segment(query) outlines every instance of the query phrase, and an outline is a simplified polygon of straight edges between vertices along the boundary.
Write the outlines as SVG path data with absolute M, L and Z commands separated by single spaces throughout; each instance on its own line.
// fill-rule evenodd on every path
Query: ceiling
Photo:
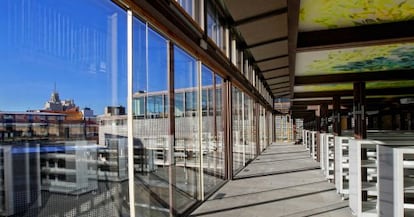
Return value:
M 293 112 L 303 112 L 309 105 L 323 103 L 331 103 L 333 96 L 341 96 L 343 105 L 352 104 L 353 83 L 359 81 L 366 82 L 366 91 L 367 99 L 372 98 L 377 102 L 397 101 L 405 97 L 414 97 L 414 0 L 372 0 L 368 1 L 354 0 L 340 0 L 336 1 L 316 0 L 255 0 L 253 4 L 251 0 L 223 0 L 224 4 L 233 20 L 235 28 L 244 40 L 248 49 L 254 60 L 254 64 L 261 77 L 266 83 L 274 98 L 290 98 Z
M 246 44 L 246 46 L 253 58 L 258 71 L 261 78 L 266 81 L 270 90 L 274 97 L 286 97 L 290 95 L 291 84 L 289 67 L 288 36 L 288 6 L 286 0 L 256 0 L 253 5 L 251 0 L 224 0 L 224 3 L 234 22 L 235 29 L 240 33 Z

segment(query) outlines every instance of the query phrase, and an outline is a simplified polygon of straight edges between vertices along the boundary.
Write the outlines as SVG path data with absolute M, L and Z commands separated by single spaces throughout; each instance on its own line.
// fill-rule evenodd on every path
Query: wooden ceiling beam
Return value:
M 289 82 L 286 82 L 282 83 L 269 85 L 269 88 L 272 90 L 277 88 L 281 88 L 290 87 L 290 83 Z
M 394 80 L 412 80 L 414 76 L 414 70 L 394 70 L 390 71 L 384 71 L 364 72 L 354 73 L 334 74 L 330 74 L 307 76 L 295 76 L 295 85 L 304 85 L 317 84 L 340 83 L 352 82 L 367 81 L 378 81 L 385 80 L 389 81 Z
M 414 87 L 406 87 L 402 88 L 396 88 L 374 89 L 367 89 L 365 90 L 366 96 L 380 96 L 395 95 L 414 94 Z M 294 98 L 310 98 L 323 97 L 344 96 L 353 96 L 353 90 L 345 90 L 343 91 L 332 91 L 310 92 L 306 92 L 294 93 Z
M 370 45 L 400 41 L 412 40 L 414 37 L 414 20 L 409 21 L 397 22 L 372 25 L 367 25 L 351 27 L 336 29 L 332 29 L 298 33 L 297 50 L 298 52 L 331 48 L 348 47 L 366 45 L 370 44 Z
M 288 92 L 290 90 L 290 86 L 286 86 L 288 87 L 280 88 L 275 88 L 271 89 L 273 94 L 281 93 Z
M 250 17 L 235 21 L 234 25 L 237 26 L 242 25 L 248 23 L 255 22 L 259 20 L 274 16 L 283 14 L 287 12 L 287 8 L 285 6 L 284 8 L 278 9 L 264 13 L 260 14 Z
M 291 86 L 290 89 L 290 98 L 293 98 L 294 91 L 295 69 L 296 54 L 297 44 L 298 30 L 299 16 L 300 4 L 300 0 L 288 0 L 288 43 L 289 65 L 289 70 Z

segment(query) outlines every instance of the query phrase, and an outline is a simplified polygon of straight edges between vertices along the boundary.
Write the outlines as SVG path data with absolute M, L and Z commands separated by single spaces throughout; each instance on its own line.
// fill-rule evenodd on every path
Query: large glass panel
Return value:
M 194 0 L 178 0 L 178 2 L 181 6 L 190 16 L 194 18 L 195 14 L 195 11 L 194 8 L 195 10 L 194 6 L 195 8 Z
M 187 14 L 191 16 L 193 20 L 197 22 L 200 26 L 200 28 L 203 23 L 204 25 L 204 1 L 198 0 L 176 0 L 181 7 L 185 10 Z M 203 27 L 202 27 L 203 29 L 205 28 Z
M 198 73 L 196 60 L 180 48 L 174 46 L 174 85 L 175 83 L 174 91 L 176 95 L 184 92 L 185 98 L 185 117 L 179 116 L 175 116 L 175 134 L 174 159 L 175 173 L 174 194 L 174 205 L 176 210 L 180 213 L 184 211 L 201 197 L 200 174 L 200 158 L 206 150 L 201 150 L 199 118 L 199 106 Z
M 134 116 L 133 123 L 134 149 L 134 162 L 135 204 L 136 213 L 140 216 L 169 216 L 169 191 L 170 187 L 169 180 L 169 155 L 170 151 L 169 146 L 169 122 L 166 107 L 168 103 L 168 98 L 164 97 L 167 93 L 168 53 L 168 41 L 159 34 L 134 17 L 133 24 L 133 103 Z
M 266 125 L 266 144 L 268 147 L 271 143 L 272 135 L 271 137 L 272 131 L 272 124 L 271 120 L 272 116 L 270 111 L 266 111 L 266 122 L 267 120 Z
M 240 71 L 241 72 L 243 71 L 243 67 L 242 69 L 243 64 L 242 59 L 243 61 L 243 54 L 239 46 L 237 46 L 236 51 L 236 66 Z
M 233 86 L 232 91 L 232 120 L 233 150 L 233 172 L 236 172 L 244 166 L 244 156 L 245 150 L 243 136 L 243 119 L 242 112 L 243 108 L 242 99 L 243 94 L 240 90 Z
M 252 160 L 255 156 L 255 149 L 256 145 L 255 136 L 255 129 L 254 120 L 253 105 L 254 101 L 252 100 L 250 96 L 246 95 L 245 98 L 245 106 L 244 111 L 245 109 L 244 118 L 245 125 L 246 151 L 246 159 L 248 160 Z
M 216 104 L 215 106 L 216 128 L 217 133 L 216 138 L 217 153 L 216 155 L 217 167 L 216 176 L 219 177 L 224 178 L 224 125 L 222 116 L 223 104 L 223 84 L 224 84 L 223 80 L 220 76 L 216 75 L 215 78 L 215 100 Z
M 260 114 L 259 119 L 259 123 L 260 129 L 259 127 L 260 143 L 260 150 L 263 151 L 266 147 L 266 122 L 265 109 L 261 104 L 259 110 Z
M 213 4 L 209 1 L 207 1 L 207 34 L 216 44 L 224 53 L 224 39 L 225 37 L 223 25 L 221 24 L 219 15 L 218 14 L 216 9 Z
M 0 69 L 3 82 L 0 87 L 0 216 L 83 216 L 100 217 L 129 216 L 127 164 L 126 113 L 126 13 L 108 0 L 76 0 L 66 1 L 42 0 L 3 0 L 0 9 L 0 25 L 2 29 L 0 36 Z
M 258 142 L 257 144 L 259 135 L 258 128 L 258 115 L 259 117 L 257 102 L 256 104 L 253 100 L 252 102 L 252 108 L 253 106 L 251 113 L 252 111 L 252 119 L 253 124 L 252 129 L 252 142 L 254 147 L 253 148 L 255 155 L 256 156 L 260 154 L 259 150 L 256 148 L 259 146 Z
M 207 30 L 206 30 L 209 37 L 213 40 L 214 40 L 216 33 L 216 26 L 218 25 L 216 22 L 216 14 L 214 9 L 212 5 L 210 3 L 207 8 L 207 21 L 206 19 L 207 25 Z
M 213 190 L 223 179 L 224 172 L 223 159 L 223 147 L 221 141 L 219 141 L 218 132 L 218 127 L 216 115 L 217 113 L 215 108 L 217 105 L 215 102 L 216 93 L 214 85 L 218 85 L 214 81 L 215 78 L 213 72 L 207 67 L 203 66 L 202 69 L 202 116 L 202 149 L 206 151 L 203 154 L 203 167 L 204 189 L 206 195 Z M 221 82 L 218 76 L 216 82 L 219 82 L 219 86 L 221 87 Z M 209 107 L 213 108 L 212 112 L 209 112 Z

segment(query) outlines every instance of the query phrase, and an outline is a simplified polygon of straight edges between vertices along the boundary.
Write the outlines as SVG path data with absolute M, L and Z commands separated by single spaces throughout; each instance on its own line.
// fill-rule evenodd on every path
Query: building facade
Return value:
M 242 169 L 274 140 L 274 116 L 272 108 L 273 100 L 240 44 L 236 35 L 224 19 L 217 1 L 168 1 L 172 9 L 166 9 L 161 1 L 140 1 L 78 0 L 63 2 L 24 0 L 6 0 L 0 12 L 0 24 L 7 30 L 0 43 L 0 56 L 5 58 L 4 74 L 11 85 L 1 85 L 0 90 L 0 143 L 4 150 L 20 149 L 28 163 L 18 165 L 25 174 L 21 185 L 27 186 L 20 191 L 8 184 L 3 192 L 2 216 L 184 216 Z M 35 110 L 48 90 L 48 84 L 59 82 L 59 92 L 74 98 L 79 105 L 86 105 L 85 109 L 79 109 L 72 100 L 62 100 L 55 89 L 43 109 Z M 18 194 L 27 199 L 22 206 L 11 203 Z M 4 164 L 11 164 L 18 155 L 10 154 L 4 158 Z M 191 36 L 206 36 L 195 44 Z M 13 174 L 9 167 L 5 167 L 4 174 Z M 22 150 L 23 144 L 36 144 Z M 18 176 L 7 176 L 9 183 Z

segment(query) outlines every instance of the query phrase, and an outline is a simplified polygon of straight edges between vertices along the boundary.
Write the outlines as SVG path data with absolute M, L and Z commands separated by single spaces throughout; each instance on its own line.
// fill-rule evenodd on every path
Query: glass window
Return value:
M 0 183 L 3 194 L 0 201 L 0 216 L 129 216 L 129 205 L 122 199 L 128 197 L 127 173 L 126 160 L 120 153 L 125 153 L 127 145 L 126 135 L 128 131 L 125 125 L 108 125 L 109 121 L 126 120 L 125 110 L 127 94 L 126 88 L 126 12 L 121 9 L 108 0 L 77 0 L 56 2 L 52 0 L 5 0 L 0 8 L 0 22 L 3 32 L 0 36 L 0 69 L 3 81 L 0 87 L 0 135 L 1 165 L 11 165 L 3 168 Z M 110 157 L 106 157 L 108 152 L 116 153 Z
M 170 199 L 169 191 L 170 187 L 169 182 L 170 149 L 169 144 L 169 121 L 165 112 L 168 102 L 168 98 L 164 98 L 167 92 L 168 62 L 168 40 L 151 28 L 145 23 L 134 17 L 133 24 L 133 80 L 134 102 L 140 103 L 138 108 L 132 108 L 136 111 L 140 111 L 142 107 L 146 108 L 144 117 L 138 117 L 133 119 L 134 164 L 135 200 L 135 206 L 136 212 L 143 216 L 163 216 L 168 215 L 169 209 L 164 206 L 169 203 Z M 141 103 L 145 99 L 145 107 Z
M 240 72 L 243 72 L 243 53 L 239 47 L 240 46 L 237 46 L 236 53 L 236 65 Z
M 135 97 L 133 103 L 134 101 L 133 109 L 134 107 L 134 117 L 144 117 L 146 108 L 146 97 L 144 96 Z
M 202 66 L 202 91 L 203 89 L 202 100 L 203 104 L 211 106 L 212 112 L 207 112 L 203 107 L 202 126 L 202 140 L 203 160 L 203 168 L 204 186 L 205 194 L 210 193 L 218 183 L 222 182 L 224 175 L 224 160 L 223 162 L 224 153 L 223 144 L 221 139 L 222 131 L 218 122 L 222 119 L 220 117 L 215 111 L 216 104 L 215 106 L 214 100 L 217 92 L 214 91 L 214 74 L 208 67 Z M 217 81 L 220 82 L 220 77 L 217 77 Z M 207 90 L 210 94 L 207 94 Z
M 210 115 L 214 115 L 213 112 L 214 109 L 215 111 L 214 99 L 216 96 L 215 97 L 215 92 L 213 88 L 214 87 L 208 88 L 208 93 L 206 97 L 208 99 L 207 102 L 207 106 L 208 114 Z
M 218 24 L 216 22 L 216 14 L 214 8 L 213 8 L 210 3 L 207 9 L 207 30 L 206 30 L 209 37 L 214 40 L 216 33 L 216 27 Z
M 216 99 L 215 97 L 216 105 L 216 111 L 217 115 L 221 115 L 222 110 L 223 98 L 223 90 L 222 92 L 223 86 L 223 81 L 221 77 L 217 76 L 216 77 L 216 91 L 215 89 L 216 95 Z
M 195 14 L 194 11 L 195 13 L 194 6 L 194 0 L 178 0 L 178 2 L 181 6 L 190 16 L 194 18 Z
M 244 118 L 245 123 L 245 127 L 246 149 L 246 157 L 248 160 L 252 160 L 256 155 L 255 150 L 256 146 L 255 123 L 255 117 L 253 111 L 254 102 L 249 95 L 245 95 L 244 108 L 245 112 L 244 113 L 245 117 Z
M 261 104 L 259 107 L 259 115 L 260 113 L 259 120 L 259 133 L 260 147 L 260 151 L 263 151 L 266 147 L 267 146 L 266 141 L 266 124 L 265 109 Z
M 220 18 L 215 7 L 214 6 L 209 0 L 207 3 L 207 34 L 216 44 L 224 53 L 225 45 L 224 40 L 225 36 L 224 32 L 224 28 L 220 21 Z
M 224 121 L 222 117 L 223 94 L 223 80 L 220 76 L 216 75 L 215 78 L 215 100 L 216 104 L 214 110 L 215 108 L 216 128 L 216 138 L 217 154 L 215 159 L 216 159 L 218 166 L 216 172 L 217 176 L 222 177 L 224 177 L 224 148 L 225 144 L 224 139 L 224 128 L 225 126 L 223 122 Z
M 192 204 L 201 199 L 200 184 L 202 174 L 200 173 L 201 163 L 201 157 L 205 150 L 202 150 L 200 138 L 200 124 L 198 119 L 199 115 L 199 81 L 198 83 L 199 74 L 196 60 L 182 49 L 174 46 L 174 80 L 175 86 L 174 88 L 175 94 L 185 92 L 185 110 L 187 114 L 183 117 L 176 116 L 175 121 L 175 143 L 173 156 L 174 160 L 176 186 L 174 198 L 174 204 L 178 212 L 182 213 L 188 205 Z
M 245 162 L 244 160 L 245 154 L 245 147 L 243 135 L 243 118 L 242 111 L 244 106 L 242 102 L 243 94 L 238 88 L 234 87 L 232 89 L 232 118 L 233 150 L 233 173 L 235 173 L 243 167 Z
M 210 105 L 209 104 L 210 102 L 209 101 L 211 96 L 209 95 L 209 91 L 210 90 L 202 88 L 204 89 L 202 89 L 202 94 L 201 99 L 202 97 L 201 106 L 201 107 L 203 115 L 207 115 L 208 114 Z
M 164 112 L 163 105 L 164 107 L 163 100 L 163 95 L 153 95 L 147 97 L 147 115 L 151 116 L 153 118 L 163 117 L 163 110 Z

